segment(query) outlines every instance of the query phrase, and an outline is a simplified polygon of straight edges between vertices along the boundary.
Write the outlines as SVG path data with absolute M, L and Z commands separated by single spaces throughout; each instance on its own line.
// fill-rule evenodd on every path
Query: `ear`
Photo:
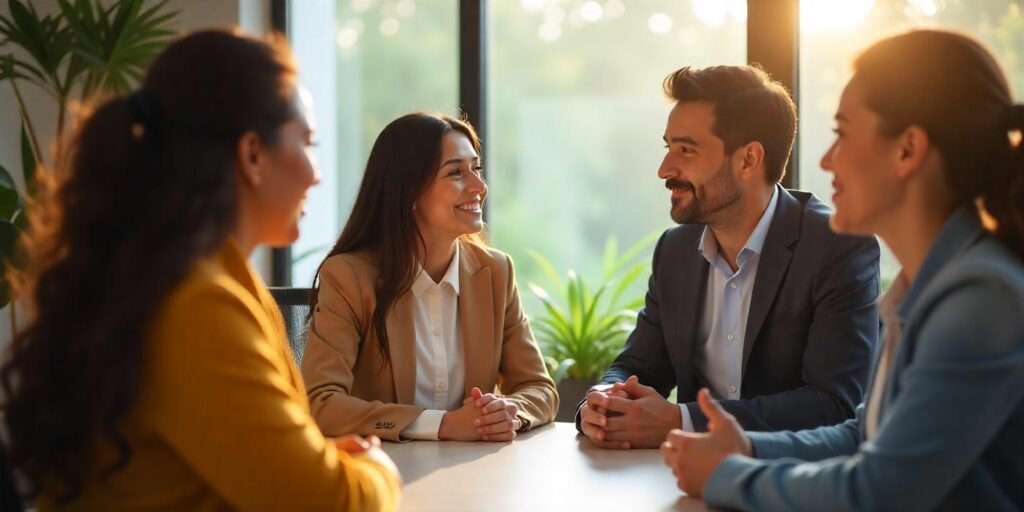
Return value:
M 238 140 L 236 147 L 236 163 L 240 173 L 240 177 L 244 182 L 253 187 L 257 187 L 261 184 L 262 178 L 262 168 L 265 158 L 264 149 L 259 135 L 254 132 L 250 131 L 243 134 Z
M 738 167 L 738 174 L 741 179 L 748 179 L 755 175 L 764 175 L 763 165 L 765 152 L 762 144 L 756 141 L 752 141 L 738 148 L 734 154 L 735 161 Z
M 901 178 L 912 176 L 922 169 L 930 151 L 930 139 L 924 129 L 916 125 L 911 125 L 896 139 L 897 165 L 897 175 Z

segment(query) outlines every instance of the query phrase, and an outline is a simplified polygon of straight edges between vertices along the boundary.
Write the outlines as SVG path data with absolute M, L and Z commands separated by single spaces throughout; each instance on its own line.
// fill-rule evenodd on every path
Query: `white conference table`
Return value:
M 600 449 L 583 436 L 578 436 L 572 423 L 554 423 L 523 434 L 511 443 L 479 443 L 417 441 L 405 443 L 384 443 L 383 449 L 396 462 L 405 482 L 400 511 L 514 511 L 619 510 L 654 511 L 669 510 L 700 511 L 707 510 L 701 501 L 687 497 L 679 491 L 670 469 L 664 465 L 658 449 L 617 451 Z

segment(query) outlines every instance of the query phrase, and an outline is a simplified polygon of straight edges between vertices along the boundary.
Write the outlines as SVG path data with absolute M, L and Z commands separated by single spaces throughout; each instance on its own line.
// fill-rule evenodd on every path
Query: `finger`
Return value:
M 662 396 L 652 387 L 641 384 L 636 376 L 631 376 L 625 383 L 625 391 L 630 395 L 636 397 L 655 396 Z
M 619 431 L 605 431 L 604 439 L 605 441 L 620 442 L 630 442 L 634 435 L 631 431 L 625 430 L 621 430 Z
M 502 409 L 491 413 L 490 414 L 482 415 L 474 420 L 474 425 L 478 427 L 490 425 L 503 421 L 510 421 L 515 417 L 511 416 L 507 416 L 506 410 Z
M 491 435 L 514 431 L 512 427 L 512 420 L 506 419 L 501 421 L 487 425 L 478 427 L 477 430 L 478 433 L 486 436 Z
M 590 407 L 594 408 L 603 407 L 607 407 L 608 396 L 606 393 L 598 391 L 592 391 L 587 394 L 586 404 Z
M 609 398 L 610 397 L 629 398 L 629 394 L 624 390 L 613 390 L 608 393 Z
M 630 447 L 630 443 L 623 441 L 599 441 L 591 439 L 592 442 L 597 446 L 604 449 L 619 450 L 628 450 Z
M 487 393 L 475 399 L 474 404 L 477 407 L 483 407 L 490 403 L 494 402 L 494 401 L 500 399 L 492 393 Z
M 485 415 L 490 414 L 497 411 L 503 410 L 507 404 L 507 403 L 504 399 L 496 398 L 489 401 L 485 404 L 481 406 L 481 415 Z M 477 401 L 479 402 L 483 400 L 487 400 L 485 398 Z
M 335 439 L 335 444 L 338 449 L 352 454 L 365 452 L 371 448 L 370 444 L 358 436 L 352 435 L 348 435 L 343 437 Z
M 614 396 L 608 398 L 607 410 L 611 412 L 624 413 L 629 411 L 633 404 L 633 400 L 629 398 L 615 397 Z
M 606 420 L 606 424 L 602 426 L 602 427 L 605 432 L 618 431 L 624 431 L 629 429 L 629 421 L 627 416 L 608 416 Z
M 666 436 L 665 442 L 677 447 L 679 443 L 681 443 L 686 433 L 680 429 L 671 429 Z
M 707 388 L 702 388 L 697 395 L 699 407 L 712 425 L 709 425 L 709 430 L 712 430 L 723 427 L 734 419 L 731 414 L 725 411 L 716 401 L 712 399 Z
M 595 426 L 602 427 L 606 424 L 608 419 L 604 413 L 589 407 L 584 407 L 581 411 L 581 424 L 591 424 Z
M 503 442 L 511 441 L 515 439 L 517 434 L 514 430 L 512 431 L 506 432 L 498 434 L 491 434 L 483 435 L 481 439 L 485 441 L 492 442 Z
M 470 395 L 475 401 L 483 396 L 483 394 L 479 387 L 473 387 L 471 390 Z
M 604 441 L 604 432 L 598 427 L 590 423 L 581 423 L 581 427 L 583 434 L 591 440 L 595 442 L 600 442 Z
M 381 440 L 378 436 L 374 435 L 370 435 L 364 439 L 372 446 L 370 447 L 380 447 L 381 445 Z

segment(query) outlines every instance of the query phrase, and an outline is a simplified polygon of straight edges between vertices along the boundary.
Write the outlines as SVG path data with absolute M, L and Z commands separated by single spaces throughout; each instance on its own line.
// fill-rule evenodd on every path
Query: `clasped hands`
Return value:
M 518 407 L 512 400 L 489 393 L 483 394 L 478 387 L 474 387 L 459 409 L 446 412 L 442 419 L 438 434 L 439 439 L 461 441 L 510 441 L 515 439 L 517 431 L 521 428 L 521 421 L 518 417 Z
M 700 497 L 711 473 L 727 457 L 735 454 L 753 457 L 754 453 L 750 439 L 734 417 L 712 399 L 707 389 L 701 389 L 697 395 L 699 407 L 708 420 L 708 433 L 685 432 L 681 430 L 681 416 L 677 405 L 669 403 L 654 389 L 640 384 L 635 376 L 631 376 L 626 382 L 616 384 L 607 392 L 591 391 L 581 409 L 581 426 L 585 434 L 600 447 L 620 449 L 659 447 L 665 463 L 672 471 L 677 480 L 677 486 L 689 496 Z

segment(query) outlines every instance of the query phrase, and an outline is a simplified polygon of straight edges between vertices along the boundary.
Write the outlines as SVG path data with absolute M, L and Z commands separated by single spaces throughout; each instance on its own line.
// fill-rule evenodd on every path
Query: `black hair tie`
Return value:
M 1007 107 L 1006 114 L 1006 124 L 1009 130 L 1024 131 L 1024 104 L 1012 104 Z

